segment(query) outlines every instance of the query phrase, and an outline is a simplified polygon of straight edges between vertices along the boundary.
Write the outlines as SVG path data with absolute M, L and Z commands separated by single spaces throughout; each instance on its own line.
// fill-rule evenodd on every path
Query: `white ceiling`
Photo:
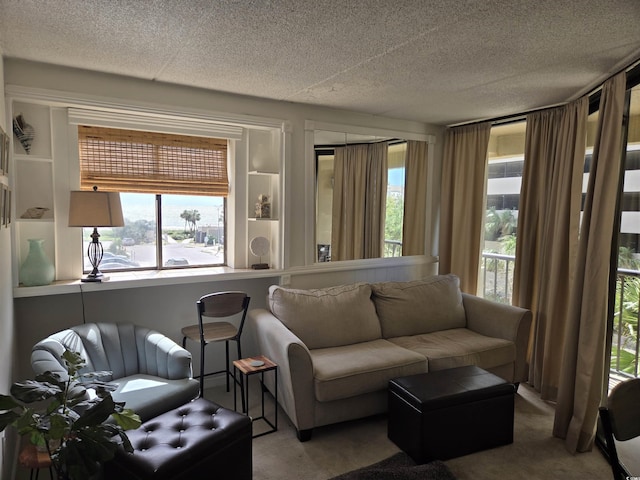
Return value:
M 640 56 L 640 0 L 256 0 L 0 0 L 0 49 L 5 56 L 272 99 L 333 107 L 371 114 L 445 125 L 508 115 L 568 101 L 585 93 Z

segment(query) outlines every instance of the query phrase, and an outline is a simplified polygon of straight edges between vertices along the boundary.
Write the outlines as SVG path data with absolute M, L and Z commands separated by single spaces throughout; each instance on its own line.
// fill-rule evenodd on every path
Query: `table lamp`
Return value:
M 97 227 L 119 227 L 124 226 L 124 222 L 119 193 L 115 192 L 99 192 L 98 187 L 94 186 L 92 191 L 70 191 L 69 227 L 93 227 L 92 240 L 87 249 L 87 254 L 93 269 L 87 276 L 81 279 L 82 282 L 101 282 L 104 275 L 98 269 L 103 256 L 103 249 Z

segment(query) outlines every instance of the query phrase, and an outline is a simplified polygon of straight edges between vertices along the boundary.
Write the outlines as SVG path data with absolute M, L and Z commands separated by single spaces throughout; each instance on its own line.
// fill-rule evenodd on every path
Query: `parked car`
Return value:
M 126 237 L 122 239 L 122 245 L 125 246 L 132 246 L 136 243 L 134 239 L 129 237 Z
M 104 252 L 103 255 L 102 260 L 99 266 L 99 270 L 120 269 L 124 269 L 132 267 L 140 267 L 139 263 L 131 260 L 124 256 L 114 254 L 110 252 Z M 85 270 L 90 270 L 92 267 L 85 258 Z
M 165 266 L 178 266 L 189 265 L 188 259 L 181 257 L 177 258 L 169 258 L 169 259 L 165 261 Z

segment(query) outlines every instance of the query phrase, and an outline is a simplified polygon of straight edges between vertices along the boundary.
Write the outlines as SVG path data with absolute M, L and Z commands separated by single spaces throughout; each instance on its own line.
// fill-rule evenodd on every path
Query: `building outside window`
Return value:
M 524 162 L 524 155 L 526 122 L 520 122 L 492 127 L 489 142 L 486 195 L 484 240 L 478 286 L 478 295 L 504 303 L 511 303 L 513 275 L 515 255 L 519 201 Z

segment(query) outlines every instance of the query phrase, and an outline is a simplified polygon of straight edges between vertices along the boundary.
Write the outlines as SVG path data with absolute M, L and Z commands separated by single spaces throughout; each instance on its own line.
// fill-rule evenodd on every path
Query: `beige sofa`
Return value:
M 269 311 L 260 308 L 249 311 L 249 328 L 253 328 L 259 351 L 279 365 L 278 386 L 278 400 L 297 430 L 299 440 L 310 440 L 312 428 L 386 412 L 388 380 L 397 377 L 467 365 L 476 365 L 515 383 L 526 380 L 525 360 L 531 321 L 531 311 L 490 301 L 460 292 L 458 278 L 451 274 L 408 282 L 360 283 L 313 290 L 298 290 L 272 286 L 269 291 Z

